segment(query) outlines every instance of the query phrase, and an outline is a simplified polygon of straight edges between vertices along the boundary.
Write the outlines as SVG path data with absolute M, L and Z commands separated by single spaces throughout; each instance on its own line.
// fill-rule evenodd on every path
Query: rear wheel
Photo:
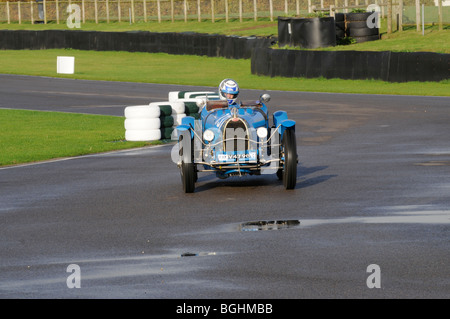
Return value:
M 283 151 L 284 155 L 284 166 L 283 170 L 282 175 L 283 182 L 286 189 L 294 189 L 296 185 L 297 173 L 297 155 L 295 131 L 293 130 L 286 130 L 283 135 L 282 142 Z

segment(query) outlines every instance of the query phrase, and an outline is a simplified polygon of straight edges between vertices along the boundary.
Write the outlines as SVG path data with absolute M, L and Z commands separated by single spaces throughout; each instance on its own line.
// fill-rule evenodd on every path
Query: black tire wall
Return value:
M 379 28 L 375 27 L 372 28 L 368 26 L 368 20 L 372 18 L 372 15 L 377 15 L 380 13 L 374 12 L 368 12 L 364 13 L 349 13 L 345 14 L 346 26 L 345 32 L 348 37 L 355 39 L 357 43 L 362 43 L 362 42 L 378 40 L 379 38 Z M 373 23 L 376 21 L 370 21 Z
M 338 41 L 346 37 L 351 37 L 358 43 L 377 40 L 380 39 L 379 28 L 372 28 L 368 26 L 368 20 L 373 23 L 376 22 L 373 15 L 380 13 L 367 12 L 363 13 L 335 13 L 335 20 L 336 40 Z
M 0 30 L 0 49 L 11 50 L 19 50 L 28 49 L 32 50 L 47 49 L 64 49 L 68 48 L 81 50 L 112 51 L 145 52 L 154 53 L 183 54 L 230 58 L 231 59 L 250 59 L 253 49 L 266 48 L 277 42 L 275 38 L 243 37 L 193 33 L 194 32 L 178 33 L 156 33 L 140 31 L 122 32 L 106 32 L 71 30 L 70 31 L 60 30 L 27 31 L 21 30 Z
M 315 18 L 296 18 L 278 17 L 278 44 L 281 48 L 286 45 L 297 47 L 313 49 L 315 48 L 335 46 L 336 42 L 335 21 L 333 17 Z
M 315 77 L 350 79 L 373 79 L 394 82 L 421 81 L 442 81 L 450 78 L 450 54 L 444 54 L 428 52 L 395 52 L 385 51 L 381 52 L 363 51 L 328 51 L 282 50 L 264 49 L 253 52 L 251 63 L 251 74 L 271 76 L 317 78 Z
M 162 52 L 172 54 L 190 54 L 237 59 L 251 59 L 251 72 L 258 75 L 292 77 L 305 77 L 310 78 L 317 77 L 351 79 L 376 79 L 394 82 L 419 81 L 439 81 L 449 79 L 450 61 L 450 54 L 443 54 L 428 52 L 401 52 L 325 51 L 272 50 L 268 47 L 276 42 L 276 38 L 236 37 L 229 37 L 221 35 L 186 33 L 117 32 L 74 31 L 50 30 L 43 31 L 5 30 L 0 30 L 0 50 L 19 50 L 28 49 L 33 50 L 67 48 L 85 50 L 147 52 L 152 53 Z

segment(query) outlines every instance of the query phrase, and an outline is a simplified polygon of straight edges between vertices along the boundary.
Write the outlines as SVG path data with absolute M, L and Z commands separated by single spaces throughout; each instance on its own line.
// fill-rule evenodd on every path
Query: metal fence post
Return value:
M 270 21 L 273 21 L 273 0 L 269 0 L 270 17 Z
M 43 0 L 43 12 L 44 20 L 44 24 L 47 24 L 47 20 L 46 7 L 46 0 Z
M 30 16 L 31 24 L 34 24 L 34 14 L 33 9 L 34 11 L 33 6 L 33 1 L 30 1 Z
M 6 2 L 7 19 L 7 23 L 10 24 L 10 10 L 9 1 Z
M 420 30 L 420 0 L 416 0 L 415 2 L 416 8 L 416 29 L 418 33 Z
M 229 22 L 228 9 L 228 0 L 225 0 L 225 10 L 226 20 L 227 24 Z

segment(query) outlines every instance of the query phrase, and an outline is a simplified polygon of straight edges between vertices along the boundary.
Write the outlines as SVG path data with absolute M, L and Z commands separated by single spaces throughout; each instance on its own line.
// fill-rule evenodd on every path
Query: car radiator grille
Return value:
M 226 152 L 247 151 L 249 148 L 249 135 L 248 128 L 246 124 L 242 119 L 238 118 L 232 118 L 227 121 L 224 127 L 224 132 L 223 130 L 224 138 L 224 151 Z

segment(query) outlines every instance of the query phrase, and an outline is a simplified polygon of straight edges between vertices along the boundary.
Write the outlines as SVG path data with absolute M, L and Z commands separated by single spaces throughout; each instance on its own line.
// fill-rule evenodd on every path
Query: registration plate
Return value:
M 256 158 L 256 152 L 251 152 L 249 153 L 230 154 L 218 154 L 218 160 L 221 161 L 232 161 L 244 159 L 251 160 L 255 160 Z

